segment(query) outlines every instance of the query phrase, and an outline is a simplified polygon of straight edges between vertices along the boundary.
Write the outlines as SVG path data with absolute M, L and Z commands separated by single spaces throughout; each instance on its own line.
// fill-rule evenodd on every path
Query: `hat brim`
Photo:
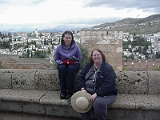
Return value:
M 93 104 L 90 100 L 91 95 L 90 94 L 83 91 L 80 91 L 76 92 L 76 93 L 72 95 L 71 100 L 71 105 L 73 109 L 79 113 L 85 113 L 89 111 L 92 107 L 92 103 Z M 79 97 L 83 97 L 87 98 L 89 102 L 89 106 L 85 109 L 81 109 L 76 106 L 76 101 Z

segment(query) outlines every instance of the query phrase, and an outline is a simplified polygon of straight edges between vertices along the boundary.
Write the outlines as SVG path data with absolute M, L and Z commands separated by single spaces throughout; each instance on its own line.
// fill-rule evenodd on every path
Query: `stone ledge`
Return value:
M 22 90 L 4 89 L 0 89 L 0 111 L 10 111 L 22 113 L 29 113 L 43 115 L 59 116 L 64 117 L 70 117 L 81 118 L 80 114 L 73 110 L 71 106 L 67 101 L 68 100 L 60 100 L 59 95 L 60 91 L 56 91 L 38 90 Z M 160 95 L 154 95 L 134 94 L 118 94 L 117 99 L 113 104 L 109 106 L 108 112 L 109 116 L 109 119 L 114 120 L 144 120 L 150 120 L 154 119 L 155 120 L 159 120 L 160 116 Z M 94 119 L 95 117 L 93 111 L 91 111 L 91 115 Z
M 59 97 L 60 91 L 56 91 L 38 90 L 22 90 L 4 89 L 0 89 L 0 100 L 3 101 L 9 101 L 20 102 L 35 103 L 45 105 L 51 105 L 62 106 L 66 106 L 71 107 L 67 100 L 61 100 Z M 135 94 L 118 94 L 117 97 L 116 101 L 111 105 L 110 104 L 109 108 L 122 109 L 137 109 L 154 110 L 160 110 L 160 95 L 153 95 Z

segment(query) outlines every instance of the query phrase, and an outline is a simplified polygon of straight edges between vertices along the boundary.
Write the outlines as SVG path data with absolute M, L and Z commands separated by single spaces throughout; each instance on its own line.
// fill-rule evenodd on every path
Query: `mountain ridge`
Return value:
M 158 32 L 160 32 L 160 14 L 153 14 L 155 15 L 151 15 L 145 18 L 125 18 L 121 20 L 115 21 L 117 22 L 108 22 L 95 26 L 91 27 L 94 28 L 111 28 L 111 30 L 115 30 L 120 31 L 127 32 L 135 34 L 141 33 L 139 34 L 150 34 Z

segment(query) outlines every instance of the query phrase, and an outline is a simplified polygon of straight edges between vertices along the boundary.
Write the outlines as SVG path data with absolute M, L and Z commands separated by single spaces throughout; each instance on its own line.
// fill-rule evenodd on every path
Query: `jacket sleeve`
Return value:
M 97 95 L 100 96 L 105 96 L 111 94 L 109 93 L 115 89 L 116 81 L 116 76 L 115 72 L 111 66 L 109 65 L 108 65 L 106 66 L 105 67 L 103 71 L 104 73 L 104 80 L 102 84 L 100 85 L 96 91 Z
M 54 53 L 54 59 L 57 64 L 61 64 L 62 62 L 60 58 L 60 55 L 58 51 L 59 47 L 58 46 Z
M 88 63 L 82 70 L 78 76 L 77 81 L 77 90 L 81 90 L 81 88 L 85 88 L 85 76 L 87 73 Z

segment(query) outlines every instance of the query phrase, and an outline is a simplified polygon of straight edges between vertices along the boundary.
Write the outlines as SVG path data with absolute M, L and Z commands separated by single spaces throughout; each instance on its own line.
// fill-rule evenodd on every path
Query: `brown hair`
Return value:
M 101 55 L 102 57 L 102 61 L 105 62 L 106 62 L 106 60 L 105 56 L 101 50 L 99 49 L 96 49 L 92 50 L 90 57 L 90 61 L 89 59 L 90 63 L 94 63 L 92 57 L 94 51 L 98 51 Z
M 74 34 L 70 31 L 66 31 L 62 34 L 61 43 L 63 46 L 65 43 L 63 39 L 67 33 L 68 34 L 71 35 L 72 38 L 71 45 L 75 43 L 73 35 Z

